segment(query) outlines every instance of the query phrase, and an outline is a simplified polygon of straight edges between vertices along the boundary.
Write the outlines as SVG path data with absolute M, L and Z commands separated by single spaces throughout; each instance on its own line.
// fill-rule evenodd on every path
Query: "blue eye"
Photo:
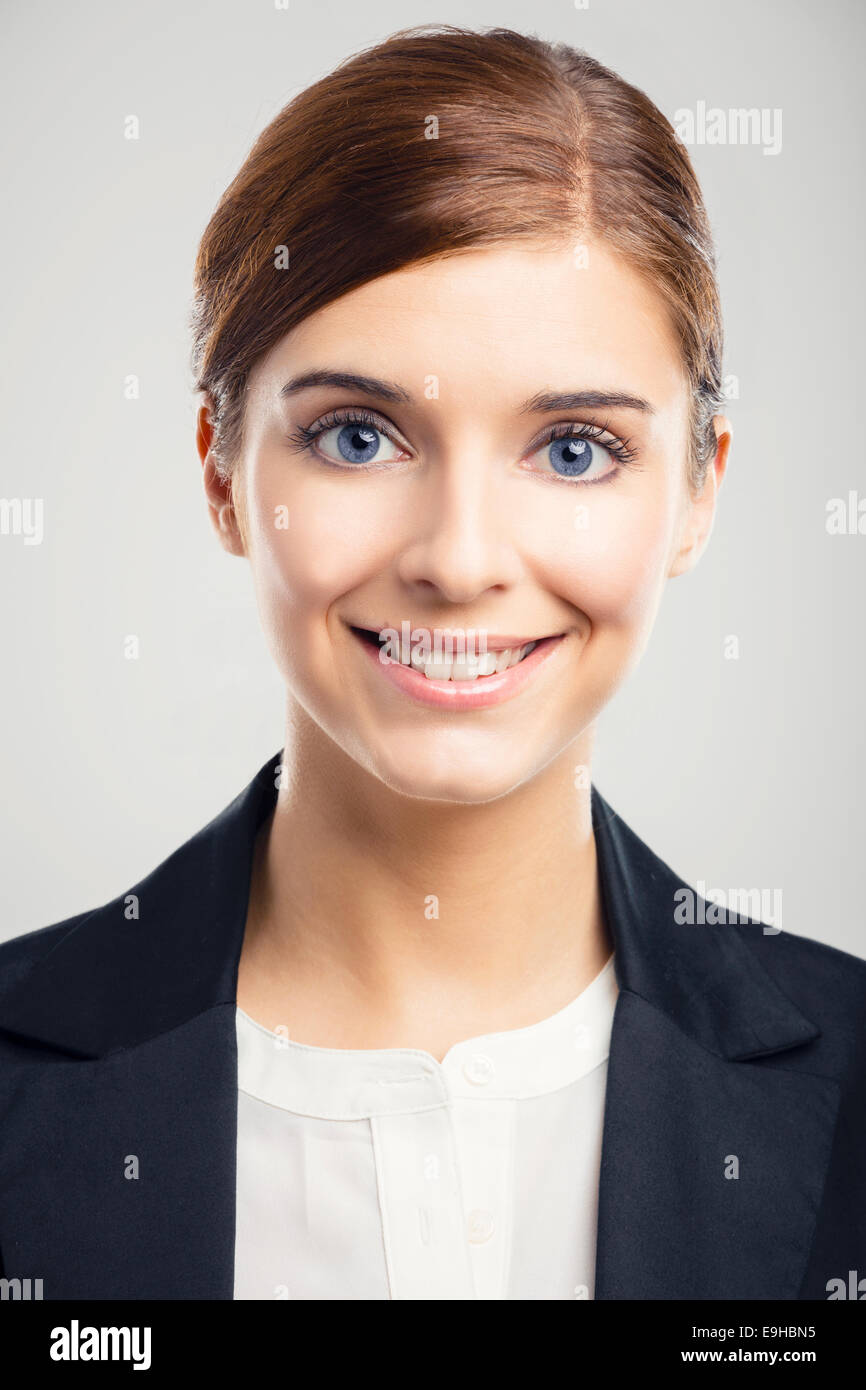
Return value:
M 582 475 L 590 468 L 593 460 L 593 446 L 586 439 L 571 438 L 557 439 L 549 446 L 551 463 L 556 471 L 564 476 L 573 477 Z
M 325 444 L 330 436 L 335 436 L 334 446 L 344 460 L 351 463 L 368 463 L 374 461 L 380 446 L 380 432 L 375 428 L 365 424 L 351 423 L 324 432 L 319 441 L 319 446 L 326 455 L 329 451 Z
M 548 439 L 530 458 L 538 471 L 549 476 L 581 482 L 597 482 L 615 473 L 619 470 L 617 441 L 613 439 L 602 444 L 595 438 L 584 437 L 576 432 L 578 428 L 600 433 L 595 427 L 555 426 L 558 435 Z
M 400 461 L 402 452 L 385 429 L 363 409 L 358 411 L 333 412 L 310 427 L 300 426 L 290 437 L 291 442 L 304 449 L 312 448 L 329 462 L 339 466 L 351 465 L 360 466 Z

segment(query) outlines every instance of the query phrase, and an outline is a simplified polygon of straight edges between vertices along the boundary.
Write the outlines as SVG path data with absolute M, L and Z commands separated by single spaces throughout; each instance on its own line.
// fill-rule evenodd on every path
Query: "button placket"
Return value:
M 439 1105 L 425 1112 L 395 1113 L 373 1116 L 371 1126 L 376 1160 L 390 1290 L 392 1299 L 474 1299 L 475 1295 L 469 1250 L 465 1238 L 459 1163 L 447 1106 Z
M 467 1067 L 483 1081 L 473 1083 L 473 1093 L 455 1099 L 453 1119 L 462 1175 L 465 1206 L 464 1241 L 471 1260 L 477 1299 L 497 1299 L 504 1298 L 511 1214 L 513 1129 L 515 1102 L 485 1093 L 485 1088 L 493 1075 L 492 1060 L 485 1054 L 475 1054 L 462 1067 L 465 1076 Z M 471 1067 L 483 1055 L 485 1065 Z

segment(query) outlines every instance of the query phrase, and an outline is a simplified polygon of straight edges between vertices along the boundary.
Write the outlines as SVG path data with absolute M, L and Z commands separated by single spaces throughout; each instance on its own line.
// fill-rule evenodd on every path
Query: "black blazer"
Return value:
M 866 1277 L 866 961 L 807 938 L 764 934 L 759 923 L 677 926 L 673 911 L 684 883 L 635 836 L 593 788 L 592 803 L 604 908 L 615 945 L 619 994 L 613 1023 L 605 1108 L 599 1198 L 596 1299 L 828 1299 L 828 1281 Z M 130 891 L 139 902 L 136 919 L 125 894 L 94 910 L 10 940 L 0 947 L 0 1250 L 5 1278 L 42 1279 L 44 1299 L 233 1299 L 237 1099 L 236 988 L 255 833 L 274 807 L 276 754 L 232 803 Z

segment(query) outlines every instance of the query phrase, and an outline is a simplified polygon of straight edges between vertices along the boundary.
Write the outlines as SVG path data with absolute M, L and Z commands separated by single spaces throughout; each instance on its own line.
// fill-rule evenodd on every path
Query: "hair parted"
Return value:
M 210 394 L 215 431 L 212 449 L 222 474 L 230 476 L 242 451 L 246 387 L 255 362 L 304 318 L 355 287 L 414 263 L 520 237 L 575 244 L 593 235 L 617 251 L 664 297 L 678 338 L 691 391 L 689 481 L 699 488 L 716 445 L 711 417 L 723 409 L 722 372 L 723 332 L 712 235 L 696 175 L 672 125 L 645 94 L 581 50 L 502 28 L 480 31 L 441 24 L 413 26 L 348 58 L 292 99 L 258 136 L 239 171 L 223 194 L 203 234 L 195 263 L 191 360 L 195 389 Z M 428 138 L 431 116 L 438 121 L 438 138 Z

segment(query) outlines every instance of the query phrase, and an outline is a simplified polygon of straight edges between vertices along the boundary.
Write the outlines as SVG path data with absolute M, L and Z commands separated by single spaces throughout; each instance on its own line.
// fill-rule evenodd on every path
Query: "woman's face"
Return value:
M 250 377 L 242 464 L 234 485 L 239 524 L 199 437 L 214 520 L 228 549 L 248 555 L 268 645 L 294 699 L 318 729 L 372 775 L 405 795 L 480 803 L 519 787 L 567 750 L 593 723 L 637 659 L 650 632 L 665 579 L 692 564 L 710 528 L 716 478 L 694 500 L 687 486 L 688 384 L 666 310 L 657 293 L 613 253 L 593 241 L 583 264 L 568 250 L 512 242 L 383 275 L 309 316 L 260 360 Z M 351 375 L 368 384 L 302 384 L 311 373 Z M 444 656 L 486 652 L 478 662 L 437 663 L 436 633 Z

